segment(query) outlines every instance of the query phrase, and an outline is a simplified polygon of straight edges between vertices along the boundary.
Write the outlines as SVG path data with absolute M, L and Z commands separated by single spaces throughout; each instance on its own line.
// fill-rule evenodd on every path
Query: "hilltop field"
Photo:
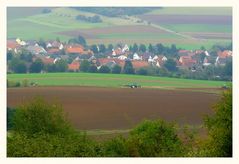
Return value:
M 202 46 L 209 48 L 215 44 L 227 44 L 231 42 L 232 36 L 232 12 L 231 8 L 178 8 L 156 8 L 149 12 L 143 14 L 126 16 L 119 16 L 113 17 L 105 16 L 91 12 L 79 10 L 72 8 L 51 8 L 51 13 L 42 13 L 43 8 L 35 9 L 35 10 L 24 8 L 18 8 L 14 10 L 14 8 L 8 8 L 7 34 L 8 38 L 14 38 L 19 37 L 26 40 L 45 39 L 54 39 L 59 38 L 63 41 L 66 41 L 71 38 L 80 35 L 84 36 L 87 40 L 88 44 L 97 44 L 102 43 L 106 44 L 113 43 L 113 44 L 122 43 L 130 44 L 137 43 L 149 44 L 162 43 L 166 45 L 176 44 L 178 48 L 193 49 L 199 48 Z M 92 16 L 99 15 L 103 22 L 93 23 L 76 20 L 76 15 Z M 18 16 L 14 16 L 14 12 L 19 13 Z

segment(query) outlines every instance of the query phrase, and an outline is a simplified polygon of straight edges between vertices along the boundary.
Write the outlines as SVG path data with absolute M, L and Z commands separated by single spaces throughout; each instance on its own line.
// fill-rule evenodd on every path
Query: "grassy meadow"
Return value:
M 136 83 L 140 84 L 144 88 L 155 88 L 168 89 L 191 88 L 218 88 L 222 86 L 226 82 L 222 81 L 196 80 L 183 79 L 173 78 L 162 77 L 148 76 L 134 75 L 116 74 L 111 74 L 89 73 L 45 73 L 43 74 L 8 74 L 6 78 L 10 81 L 22 81 L 26 79 L 30 82 L 36 82 L 40 86 L 86 86 L 109 87 L 121 87 L 124 85 L 132 83 Z

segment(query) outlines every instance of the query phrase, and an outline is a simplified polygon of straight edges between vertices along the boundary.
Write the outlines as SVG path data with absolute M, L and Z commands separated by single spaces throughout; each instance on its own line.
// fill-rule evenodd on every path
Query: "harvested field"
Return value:
M 201 32 L 182 32 L 182 34 L 190 35 L 191 36 L 196 38 L 205 39 L 232 39 L 232 34 L 230 33 L 213 33 L 209 32 L 211 33 L 203 32 L 199 33 Z
M 174 90 L 145 89 L 113 88 L 82 87 L 36 87 L 34 88 L 8 88 L 7 93 L 7 106 L 14 107 L 20 104 L 23 100 L 27 100 L 35 96 L 42 96 L 52 103 L 57 100 L 63 105 L 64 109 L 68 114 L 70 120 L 74 126 L 80 129 L 90 130 L 97 129 L 127 129 L 132 127 L 144 119 L 154 119 L 161 118 L 170 121 L 175 121 L 180 124 L 185 124 L 198 125 L 202 123 L 203 115 L 212 113 L 211 107 L 218 99 L 218 95 L 214 94 Z
M 138 17 L 142 18 L 141 19 L 149 21 L 153 23 L 160 24 L 203 24 L 222 25 L 231 25 L 232 23 L 232 16 L 218 15 L 143 15 Z
M 119 34 L 120 33 L 124 34 L 125 32 L 126 34 L 133 33 L 139 33 L 137 32 L 144 33 L 168 33 L 160 29 L 153 27 L 149 26 L 137 25 L 133 25 L 131 26 L 116 26 L 112 27 L 96 28 L 89 29 L 73 30 L 69 31 L 59 32 L 59 34 L 63 35 L 72 36 L 76 36 L 81 35 L 88 39 L 97 38 L 97 35 L 107 34 L 111 34 L 115 33 Z

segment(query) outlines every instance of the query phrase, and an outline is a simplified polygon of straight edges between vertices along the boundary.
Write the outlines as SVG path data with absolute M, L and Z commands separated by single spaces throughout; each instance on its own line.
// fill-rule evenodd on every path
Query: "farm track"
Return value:
M 8 88 L 7 93 L 7 106 L 14 107 L 22 103 L 23 100 L 27 101 L 35 96 L 42 96 L 50 102 L 57 101 L 61 103 L 70 120 L 76 128 L 83 130 L 89 130 L 102 129 L 106 130 L 119 129 L 130 129 L 140 122 L 145 119 L 156 119 L 161 118 L 168 121 L 174 121 L 180 124 L 201 125 L 204 114 L 212 114 L 211 106 L 217 101 L 219 96 L 216 94 L 193 92 L 182 90 L 171 90 L 149 89 L 109 88 L 87 87 L 37 87 L 35 88 Z

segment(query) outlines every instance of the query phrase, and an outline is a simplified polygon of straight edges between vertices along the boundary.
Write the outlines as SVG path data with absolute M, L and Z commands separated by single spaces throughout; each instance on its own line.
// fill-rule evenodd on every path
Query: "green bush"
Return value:
M 11 108 L 7 107 L 7 130 L 11 130 L 13 127 L 12 118 L 14 117 L 16 110 Z
M 130 154 L 131 156 L 138 155 L 144 157 L 156 157 L 181 156 L 184 154 L 184 150 L 183 145 L 180 140 L 176 133 L 175 126 L 175 125 L 167 123 L 161 120 L 151 121 L 146 120 L 131 131 L 129 138 L 129 147 L 132 147 L 131 148 L 130 152 L 134 154 Z
M 17 109 L 12 121 L 13 125 L 13 130 L 16 132 L 22 133 L 23 132 L 30 136 L 38 133 L 47 134 L 65 134 L 69 132 L 72 128 L 64 115 L 63 110 L 61 105 L 55 104 L 51 104 L 39 97 L 37 97 L 26 103 L 25 103 L 20 106 L 15 109 Z
M 205 146 L 205 156 L 211 156 L 228 157 L 232 157 L 232 88 L 230 88 L 230 89 L 224 92 L 221 98 L 221 99 L 214 107 L 215 114 L 212 116 L 207 116 L 205 119 L 205 125 L 208 130 L 209 134 L 209 138 L 208 142 Z
M 75 134 L 71 134 L 63 136 L 56 135 L 50 134 L 34 134 L 33 136 L 29 136 L 24 133 L 15 133 L 10 137 L 8 137 L 7 152 L 7 156 L 10 157 L 86 157 L 97 156 L 96 152 L 95 154 L 94 144 L 83 135 Z
M 110 140 L 105 142 L 104 147 L 104 156 L 111 157 L 128 157 L 129 155 L 129 151 L 127 143 L 127 140 L 121 136 L 117 136 L 119 137 L 116 137 Z

